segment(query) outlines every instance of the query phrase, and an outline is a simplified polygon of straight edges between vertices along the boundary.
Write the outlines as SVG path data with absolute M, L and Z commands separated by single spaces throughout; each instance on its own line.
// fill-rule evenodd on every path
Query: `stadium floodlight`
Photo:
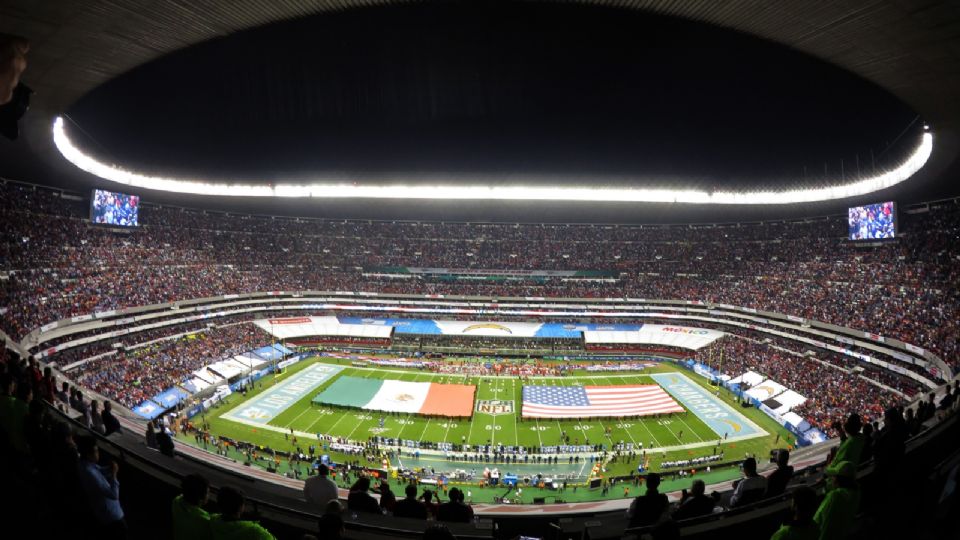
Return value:
M 80 169 L 104 179 L 139 188 L 191 194 L 226 196 L 339 199 L 344 198 L 399 199 L 547 201 L 710 204 L 731 205 L 777 205 L 843 199 L 867 194 L 888 188 L 907 180 L 925 165 L 933 151 L 933 134 L 924 130 L 915 151 L 896 168 L 858 181 L 819 188 L 778 191 L 717 191 L 598 187 L 577 187 L 468 184 L 464 185 L 420 184 L 362 185 L 340 181 L 301 183 L 270 180 L 254 184 L 222 183 L 199 179 L 152 176 L 130 171 L 118 165 L 104 163 L 86 154 L 69 140 L 62 117 L 57 117 L 53 126 L 54 143 L 63 156 Z M 594 184 L 597 180 L 591 179 L 585 184 Z

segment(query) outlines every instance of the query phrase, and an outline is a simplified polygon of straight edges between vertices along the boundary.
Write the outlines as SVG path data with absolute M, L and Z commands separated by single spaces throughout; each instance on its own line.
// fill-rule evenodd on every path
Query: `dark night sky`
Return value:
M 866 173 L 873 152 L 880 164 L 898 161 L 914 142 L 922 122 L 918 121 L 891 147 L 917 114 L 883 90 L 848 73 L 775 44 L 712 27 L 629 11 L 568 5 L 483 3 L 369 8 L 261 28 L 183 50 L 128 73 L 92 92 L 73 107 L 69 115 L 90 137 L 70 132 L 90 153 L 143 170 L 214 177 L 257 178 L 344 171 L 379 181 L 395 171 L 454 178 L 459 172 L 505 175 L 588 175 L 613 183 L 636 185 L 644 178 L 656 185 L 676 185 L 674 178 L 693 179 L 690 188 L 756 187 L 761 179 L 802 180 L 806 166 L 806 185 L 819 185 L 827 161 L 831 178 L 839 178 L 842 158 L 848 177 L 856 171 L 856 155 Z

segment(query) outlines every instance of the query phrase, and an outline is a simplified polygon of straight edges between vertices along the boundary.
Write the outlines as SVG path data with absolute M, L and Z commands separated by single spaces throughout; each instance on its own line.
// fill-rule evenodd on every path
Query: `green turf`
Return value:
M 692 413 L 677 415 L 661 419 L 602 420 L 520 421 L 519 416 L 522 382 L 516 378 L 498 377 L 469 377 L 396 369 L 361 369 L 346 367 L 342 372 L 274 418 L 269 424 L 281 429 L 332 435 L 362 441 L 379 432 L 382 436 L 421 441 L 479 444 L 503 444 L 507 446 L 559 445 L 560 433 L 565 430 L 573 442 L 610 445 L 621 441 L 643 443 L 643 448 L 678 445 L 717 440 L 717 436 Z M 349 411 L 310 404 L 312 398 L 343 375 L 404 380 L 475 384 L 477 388 L 476 400 L 513 400 L 515 413 L 495 416 L 477 412 L 471 421 L 424 418 L 409 414 L 398 415 L 364 411 Z M 268 388 L 276 382 L 292 376 L 314 362 L 345 363 L 334 359 L 309 359 L 290 367 L 281 376 L 264 378 L 246 397 L 235 394 L 228 397 L 223 404 L 204 415 L 213 435 L 220 435 L 278 449 L 293 450 L 294 446 L 290 437 L 284 433 L 250 426 L 219 418 L 226 412 Z M 771 448 L 785 446 L 793 438 L 788 432 L 757 409 L 741 409 L 736 404 L 736 397 L 723 390 L 720 397 L 770 434 L 759 438 L 721 444 L 728 460 L 740 459 L 746 452 L 764 457 Z M 648 373 L 681 371 L 675 364 L 665 363 L 641 373 L 537 379 L 530 384 L 561 385 L 584 384 L 653 384 Z M 651 470 L 658 470 L 661 460 L 690 458 L 713 453 L 712 446 L 647 454 L 647 463 Z M 635 461 L 620 460 L 607 466 L 607 475 L 625 475 L 635 471 L 640 460 L 639 456 Z M 713 390 L 701 377 L 687 373 L 688 378 Z M 582 491 L 577 497 L 597 498 L 599 492 Z M 304 440 L 297 441 L 303 449 L 317 439 Z M 569 491 L 562 496 L 566 500 L 575 500 Z M 715 474 L 737 476 L 735 470 Z M 382 415 L 385 419 L 384 429 L 380 430 L 379 420 Z M 345 458 L 335 453 L 330 453 L 334 461 Z M 608 426 L 612 431 L 610 437 L 604 435 Z M 779 444 L 774 444 L 777 432 L 780 436 Z M 485 490 L 475 492 L 483 499 Z M 687 480 L 676 487 L 687 487 Z

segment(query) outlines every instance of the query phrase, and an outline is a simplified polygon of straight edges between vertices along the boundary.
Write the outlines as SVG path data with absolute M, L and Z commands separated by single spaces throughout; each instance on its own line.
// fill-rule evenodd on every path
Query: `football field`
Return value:
M 316 443 L 318 433 L 363 442 L 376 435 L 408 441 L 460 444 L 537 447 L 561 445 L 564 433 L 572 445 L 601 445 L 609 451 L 620 443 L 631 443 L 638 456 L 635 463 L 620 463 L 623 470 L 635 470 L 643 451 L 649 452 L 644 462 L 655 471 L 662 459 L 689 459 L 731 449 L 760 455 L 773 444 L 771 432 L 780 427 L 755 409 L 745 411 L 712 393 L 716 390 L 667 362 L 639 373 L 585 373 L 564 377 L 532 377 L 525 382 L 516 377 L 487 377 L 451 375 L 401 369 L 357 368 L 342 360 L 313 358 L 289 367 L 282 376 L 265 378 L 245 397 L 236 394 L 229 396 L 224 404 L 205 415 L 213 434 L 284 450 L 293 450 L 295 436 L 301 449 Z M 687 412 L 636 419 L 538 420 L 520 418 L 523 384 L 546 386 L 659 384 Z M 387 413 L 312 404 L 312 399 L 342 377 L 471 385 L 476 387 L 473 418 L 423 417 L 413 413 Z

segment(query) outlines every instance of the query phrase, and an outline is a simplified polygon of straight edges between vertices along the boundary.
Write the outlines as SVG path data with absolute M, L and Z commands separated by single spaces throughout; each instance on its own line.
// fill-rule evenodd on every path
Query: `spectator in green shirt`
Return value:
M 275 540 L 274 536 L 267 530 L 255 521 L 240 519 L 244 509 L 245 497 L 239 489 L 225 485 L 219 492 L 217 501 L 222 513 L 221 517 L 211 520 L 212 539 L 217 540 Z
M 826 473 L 829 479 L 828 492 L 816 512 L 813 519 L 819 527 L 821 540 L 843 539 L 848 536 L 852 528 L 859 506 L 860 493 L 856 479 L 856 466 L 850 461 L 835 462 L 827 469 Z
M 783 524 L 779 530 L 774 533 L 770 540 L 818 540 L 820 536 L 820 528 L 813 518 L 817 508 L 817 496 L 814 490 L 806 486 L 802 486 L 793 491 L 792 516 L 790 520 Z
M 175 498 L 172 504 L 173 536 L 175 540 L 205 540 L 210 538 L 211 532 L 211 519 L 219 516 L 210 514 L 202 508 L 207 503 L 209 495 L 209 482 L 203 477 L 197 474 L 192 474 L 184 477 L 181 485 L 183 493 Z
M 831 463 L 850 462 L 855 467 L 860 463 L 864 447 L 868 442 L 865 436 L 861 433 L 862 423 L 860 416 L 856 413 L 852 413 L 843 425 L 843 430 L 845 435 Z

